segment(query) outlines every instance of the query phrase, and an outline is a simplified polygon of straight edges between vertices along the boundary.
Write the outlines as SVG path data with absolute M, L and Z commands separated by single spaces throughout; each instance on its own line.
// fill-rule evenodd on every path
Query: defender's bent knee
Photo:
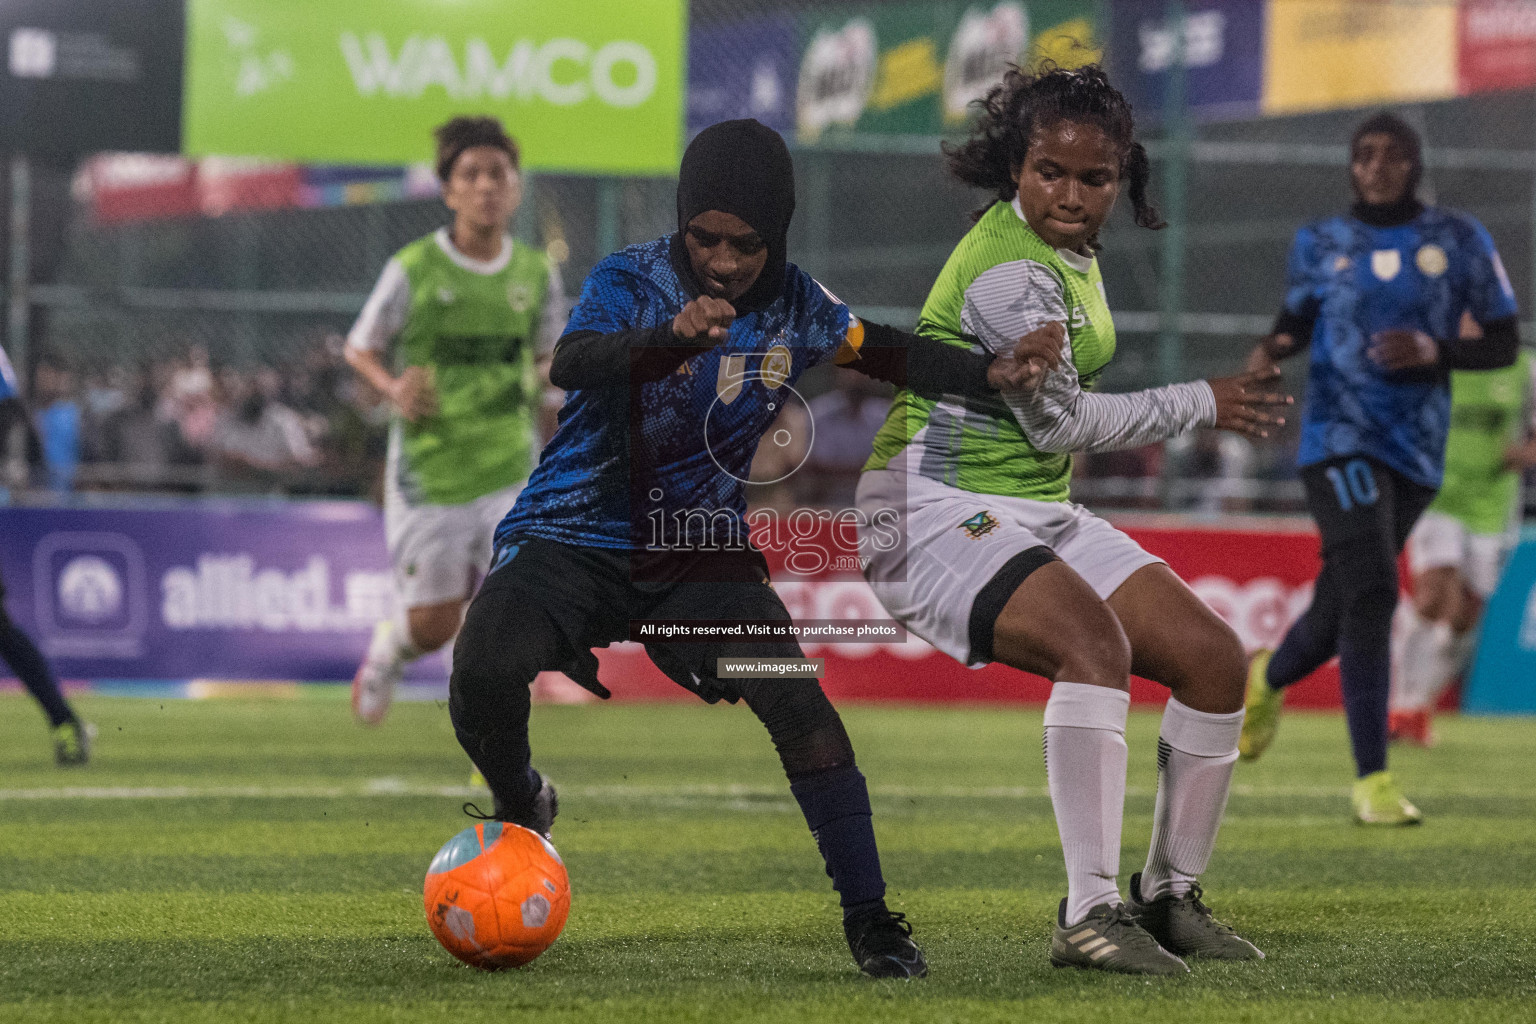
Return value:
M 839 715 L 818 684 L 812 680 L 763 681 L 742 694 L 746 702 L 767 729 L 778 753 L 787 776 L 792 781 L 809 776 L 855 766 L 855 757 L 851 742 Z
M 507 590 L 482 591 L 471 603 L 453 650 L 453 666 L 450 681 L 450 712 L 457 727 L 508 714 L 526 716 L 529 699 L 527 689 L 541 670 L 559 665 L 568 646 L 552 619 L 541 609 L 518 599 L 517 593 Z
M 1205 625 L 1180 641 L 1180 662 L 1176 667 L 1178 678 L 1169 683 L 1182 704 L 1197 710 L 1220 714 L 1238 711 L 1243 705 L 1248 667 L 1247 656 L 1237 635 L 1224 621 L 1218 621 Z

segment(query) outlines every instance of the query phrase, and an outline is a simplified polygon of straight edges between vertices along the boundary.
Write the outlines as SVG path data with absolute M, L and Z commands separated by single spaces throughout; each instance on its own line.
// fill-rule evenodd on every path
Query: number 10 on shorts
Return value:
M 1375 504 L 1379 496 L 1377 484 L 1370 465 L 1364 459 L 1353 459 L 1341 466 L 1331 466 L 1324 472 L 1333 486 L 1341 509 L 1346 512 L 1357 506 L 1370 506 Z

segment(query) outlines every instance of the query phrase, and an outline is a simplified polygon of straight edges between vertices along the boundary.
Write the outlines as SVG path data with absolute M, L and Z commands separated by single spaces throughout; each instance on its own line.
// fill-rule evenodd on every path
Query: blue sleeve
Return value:
M 587 331 L 609 334 L 627 330 L 651 328 L 665 320 L 669 321 L 674 314 L 666 309 L 658 291 L 621 256 L 616 255 L 603 260 L 588 274 L 565 328 L 565 334 Z
M 1469 233 L 1462 248 L 1459 272 L 1465 307 L 1480 325 L 1517 315 L 1518 309 L 1514 291 L 1491 236 L 1484 226 L 1468 216 L 1462 220 Z
M 797 331 L 800 344 L 809 352 L 809 365 L 816 365 L 834 358 L 850 335 L 850 329 L 857 321 L 848 306 L 808 274 L 795 268 L 797 299 L 797 306 L 801 311 Z
M 1319 280 L 1316 255 L 1316 233 L 1313 227 L 1307 226 L 1298 230 L 1289 254 L 1287 269 L 1287 286 L 1284 304 L 1284 311 L 1297 316 L 1315 316 L 1324 295 Z

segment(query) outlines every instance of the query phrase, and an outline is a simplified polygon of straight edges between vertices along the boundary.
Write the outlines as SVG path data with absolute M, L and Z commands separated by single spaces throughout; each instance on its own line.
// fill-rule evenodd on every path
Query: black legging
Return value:
M 519 814 L 531 799 L 528 724 L 531 711 L 530 685 L 540 671 L 559 670 L 591 646 L 627 638 L 629 617 L 659 620 L 790 620 L 787 611 L 757 569 L 741 574 L 744 578 L 681 582 L 651 590 L 638 588 L 628 580 L 628 560 L 612 553 L 540 540 L 526 541 L 518 555 L 491 574 L 471 604 L 455 646 L 449 705 L 456 735 L 497 799 L 498 813 Z M 839 716 L 814 678 L 733 679 L 723 685 L 712 679 L 716 657 L 800 658 L 803 653 L 793 640 L 658 644 L 648 648 L 659 667 L 678 683 L 696 691 L 713 683 L 729 700 L 742 699 L 766 727 L 790 782 L 855 766 L 853 748 Z
M 1390 631 L 1399 591 L 1397 559 L 1413 526 L 1435 494 L 1384 465 L 1361 457 L 1342 457 L 1304 468 L 1302 472 L 1309 508 L 1321 532 L 1323 564 L 1309 609 L 1292 626 L 1269 664 L 1268 680 L 1272 686 L 1285 687 L 1305 677 L 1338 654 L 1346 715 L 1359 774 L 1363 776 L 1385 768 L 1387 715 L 1390 680 Z
M 45 659 L 32 641 L 6 614 L 3 603 L 4 591 L 0 586 L 0 657 L 11 669 L 42 708 L 54 727 L 76 719 Z

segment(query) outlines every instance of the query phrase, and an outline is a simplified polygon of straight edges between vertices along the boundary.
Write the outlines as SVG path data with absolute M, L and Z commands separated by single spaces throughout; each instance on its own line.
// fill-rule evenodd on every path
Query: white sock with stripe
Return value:
M 1161 724 L 1158 748 L 1159 774 L 1152 841 L 1148 859 L 1140 881 L 1140 896 L 1147 901 L 1166 894 L 1185 895 L 1208 865 L 1227 801 L 1244 713 L 1215 714 L 1196 711 L 1170 697 Z
M 1102 903 L 1121 904 L 1117 881 L 1127 769 L 1127 750 L 1124 734 L 1130 700 L 1128 692 L 1087 684 L 1056 682 L 1045 708 L 1044 749 L 1050 794 L 1062 844 L 1068 879 L 1068 890 L 1065 924 L 1080 923 L 1092 907 Z

